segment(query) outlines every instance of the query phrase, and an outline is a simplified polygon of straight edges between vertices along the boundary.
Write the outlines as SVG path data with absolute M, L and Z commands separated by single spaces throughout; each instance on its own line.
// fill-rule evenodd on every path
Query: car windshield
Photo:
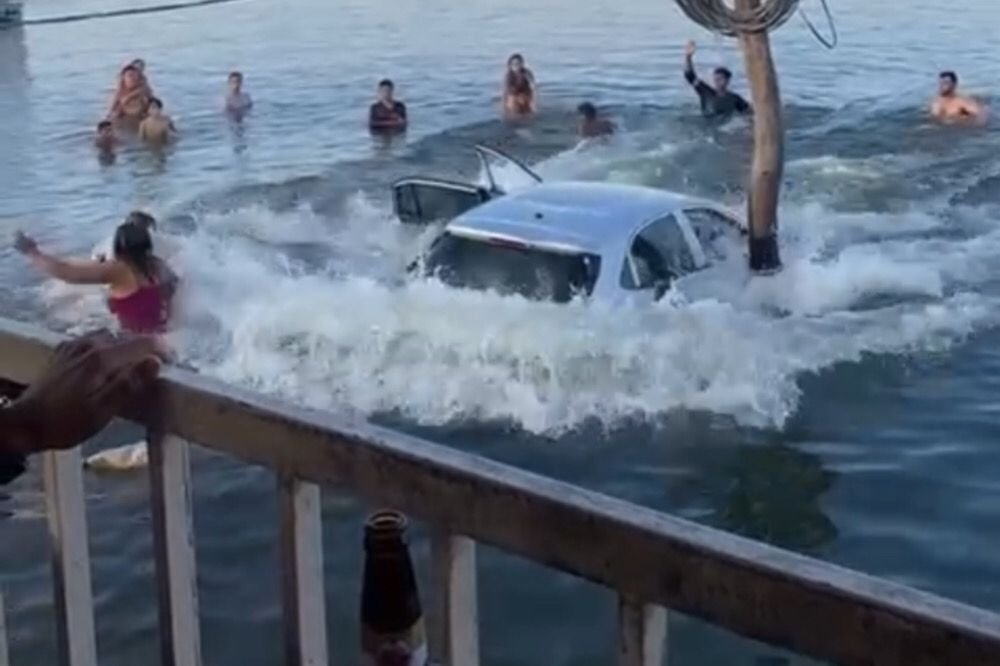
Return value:
M 424 261 L 424 274 L 434 276 L 452 287 L 497 291 L 503 294 L 518 294 L 530 299 L 565 302 L 580 294 L 590 295 L 597 280 L 600 264 L 599 256 L 591 254 L 555 252 L 504 239 L 476 239 L 445 233 L 432 246 Z

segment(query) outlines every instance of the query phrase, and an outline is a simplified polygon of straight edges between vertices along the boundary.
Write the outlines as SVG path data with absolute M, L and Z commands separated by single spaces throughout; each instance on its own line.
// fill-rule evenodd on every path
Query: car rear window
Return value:
M 502 239 L 476 239 L 445 233 L 430 248 L 423 265 L 424 274 L 433 276 L 452 287 L 497 291 L 503 294 L 518 294 L 529 299 L 562 302 L 566 302 L 581 294 L 590 295 L 599 275 L 600 259 L 597 255 L 586 253 L 573 254 L 556 252 Z

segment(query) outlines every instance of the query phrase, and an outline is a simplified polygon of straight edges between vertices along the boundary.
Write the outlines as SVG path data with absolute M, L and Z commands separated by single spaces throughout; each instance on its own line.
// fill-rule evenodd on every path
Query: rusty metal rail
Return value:
M 618 593 L 618 663 L 622 666 L 660 666 L 670 649 L 666 639 L 669 609 L 702 619 L 739 634 L 834 663 L 861 666 L 994 666 L 1000 663 L 1000 616 L 992 613 L 781 550 L 479 457 L 365 423 L 293 406 L 182 371 L 170 370 L 161 381 L 166 418 L 157 432 L 150 431 L 151 500 L 159 596 L 161 650 L 163 666 L 198 666 L 201 659 L 188 452 L 189 441 L 274 470 L 280 509 L 276 532 L 281 552 L 286 664 L 329 664 L 325 623 L 320 487 L 334 486 L 372 504 L 399 507 L 432 527 L 431 650 L 436 659 L 452 666 L 479 665 L 475 545 L 483 543 L 609 587 Z M 79 452 L 46 454 L 45 479 L 53 547 L 61 656 L 64 666 L 96 666 L 93 612 Z M 58 336 L 0 319 L 0 378 L 28 384 L 43 366 Z

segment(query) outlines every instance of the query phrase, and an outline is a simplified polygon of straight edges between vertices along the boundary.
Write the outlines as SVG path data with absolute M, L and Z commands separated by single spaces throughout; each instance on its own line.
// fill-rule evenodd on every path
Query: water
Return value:
M 725 62 L 737 71 L 736 89 L 745 90 L 734 46 L 693 29 L 669 2 L 506 2 L 459 7 L 441 0 L 399 4 L 303 0 L 283 6 L 250 0 L 195 10 L 0 32 L 0 237 L 25 227 L 52 249 L 87 254 L 132 207 L 147 207 L 159 216 L 186 286 L 182 329 L 174 337 L 185 360 L 207 374 L 323 408 L 352 411 L 454 446 L 999 611 L 996 520 L 1000 458 L 994 447 L 1000 310 L 996 177 L 1000 130 L 937 129 L 921 115 L 939 69 L 956 69 L 969 90 L 990 94 L 1000 83 L 989 47 L 993 2 L 974 0 L 957 12 L 920 0 L 902 12 L 858 0 L 835 2 L 841 47 L 824 52 L 794 20 L 775 39 L 790 132 L 782 224 L 785 272 L 769 282 L 734 280 L 712 300 L 620 313 L 596 305 L 559 307 L 395 282 L 401 268 L 427 238 L 393 224 L 386 185 L 404 174 L 476 177 L 470 145 L 478 140 L 505 148 L 551 178 L 597 179 L 682 189 L 740 206 L 749 140 L 745 123 L 706 132 L 679 71 L 683 41 L 698 36 L 701 71 Z M 195 458 L 196 526 L 206 663 L 271 664 L 281 655 L 271 475 L 206 453 Z M 488 664 L 607 664 L 614 651 L 611 594 L 488 550 L 481 558 L 483 649 Z M 101 663 L 145 663 L 155 655 L 155 606 L 144 475 L 87 476 Z M 0 552 L 15 664 L 53 660 L 51 601 L 39 481 L 35 473 L 14 485 L 0 505 Z M 177 147 L 159 156 L 128 146 L 109 167 L 98 162 L 88 140 L 106 105 L 117 65 L 137 55 L 147 58 L 151 80 L 184 134 Z M 0 250 L 0 298 L 5 314 L 70 331 L 108 321 L 98 292 L 40 281 L 7 247 Z M 325 513 L 331 635 L 335 653 L 355 655 L 362 507 L 331 495 Z M 502 62 L 514 49 L 525 52 L 540 81 L 544 114 L 530 130 L 508 128 L 495 120 Z M 776 652 L 684 621 L 673 630 L 674 664 L 747 664 Z M 395 79 L 414 123 L 406 143 L 382 145 L 362 130 L 374 82 L 387 75 Z M 609 107 L 624 132 L 611 147 L 575 149 L 571 110 L 584 96 Z M 226 73 L 242 68 L 258 108 L 242 126 L 229 125 L 218 112 Z M 28 4 L 29 18 L 123 7 L 123 0 L 53 0 Z M 136 432 L 122 425 L 86 450 L 134 441 Z M 418 533 L 416 555 L 426 558 L 426 543 Z

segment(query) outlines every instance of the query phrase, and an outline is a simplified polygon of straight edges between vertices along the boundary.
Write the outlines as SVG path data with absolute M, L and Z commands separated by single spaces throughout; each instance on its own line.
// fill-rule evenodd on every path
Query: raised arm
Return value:
M 64 260 L 43 253 L 33 240 L 19 231 L 15 245 L 17 250 L 28 258 L 36 268 L 54 278 L 73 284 L 112 284 L 120 277 L 121 267 L 117 262 L 106 262 L 91 260 Z
M 697 87 L 699 80 L 694 68 L 693 58 L 696 51 L 696 45 L 694 41 L 688 41 L 685 47 L 684 72 L 684 77 L 690 85 Z

